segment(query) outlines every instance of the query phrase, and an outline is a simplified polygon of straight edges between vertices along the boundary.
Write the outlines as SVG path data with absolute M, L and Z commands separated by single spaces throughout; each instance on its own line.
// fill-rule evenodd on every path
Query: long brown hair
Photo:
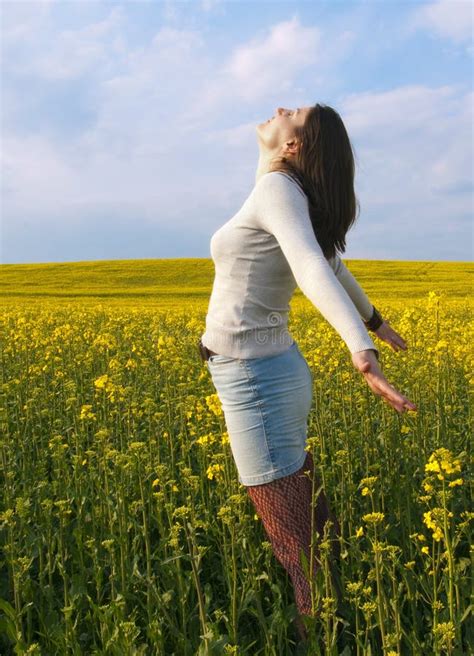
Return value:
M 296 126 L 295 135 L 301 142 L 300 148 L 293 161 L 283 157 L 277 157 L 272 161 L 270 171 L 283 171 L 295 180 L 308 198 L 308 207 L 315 236 L 326 258 L 334 257 L 337 249 L 340 253 L 345 253 L 345 238 L 346 234 L 355 221 L 360 208 L 354 189 L 355 164 L 351 142 L 339 113 L 329 106 L 317 103 L 309 111 L 302 127 Z

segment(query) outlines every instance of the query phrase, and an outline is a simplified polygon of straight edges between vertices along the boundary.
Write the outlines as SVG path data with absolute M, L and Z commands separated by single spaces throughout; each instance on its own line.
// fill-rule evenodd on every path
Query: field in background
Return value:
M 203 258 L 185 258 L 179 259 L 103 261 L 93 262 L 0 265 L 0 297 L 3 303 L 17 303 L 21 301 L 52 300 L 57 304 L 71 300 L 89 302 L 106 301 L 132 305 L 137 301 L 164 307 L 175 307 L 194 302 L 207 304 L 212 287 L 214 268 L 212 260 Z M 474 265 L 468 262 L 414 262 L 348 260 L 342 259 L 371 299 L 402 300 L 423 298 L 430 289 L 444 292 L 450 300 L 472 298 Z M 305 298 L 298 289 L 295 294 L 295 300 Z
M 291 619 L 296 612 L 290 579 L 273 556 L 261 524 L 237 478 L 221 407 L 207 369 L 197 355 L 196 342 L 202 333 L 213 276 L 211 260 L 189 259 L 0 266 L 0 285 L 3 307 L 0 323 L 2 374 L 0 421 L 0 617 L 0 653 L 37 654 L 96 653 L 112 654 L 277 656 L 293 653 Z M 382 369 L 389 382 L 417 404 L 418 412 L 400 415 L 372 393 L 353 365 L 346 344 L 299 291 L 292 302 L 290 328 L 313 372 L 314 393 L 307 440 L 318 472 L 342 528 L 340 573 L 345 605 L 337 610 L 323 542 L 321 568 L 313 581 L 314 603 L 323 613 L 310 629 L 333 646 L 335 624 L 346 624 L 346 654 L 381 656 L 464 654 L 474 639 L 470 617 L 470 546 L 472 538 L 469 485 L 472 463 L 469 447 L 473 426 L 469 394 L 473 379 L 472 264 L 464 263 L 353 261 L 345 262 L 371 300 L 407 342 L 409 351 L 397 353 L 375 337 Z

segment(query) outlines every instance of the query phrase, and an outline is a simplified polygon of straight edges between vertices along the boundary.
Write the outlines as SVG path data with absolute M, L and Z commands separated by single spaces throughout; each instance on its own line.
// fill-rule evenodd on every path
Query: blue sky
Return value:
M 356 156 L 356 190 L 361 212 L 349 234 L 343 259 L 424 260 L 471 260 L 473 251 L 472 4 L 465 0 L 445 0 L 433 2 L 344 1 L 314 2 L 216 0 L 107 2 L 82 0 L 2 1 L 2 91 L 1 262 L 9 263 L 180 257 L 210 257 L 209 242 L 213 232 L 237 212 L 254 186 L 258 154 L 255 126 L 273 115 L 277 106 L 294 107 L 322 102 L 336 108 L 346 125 Z

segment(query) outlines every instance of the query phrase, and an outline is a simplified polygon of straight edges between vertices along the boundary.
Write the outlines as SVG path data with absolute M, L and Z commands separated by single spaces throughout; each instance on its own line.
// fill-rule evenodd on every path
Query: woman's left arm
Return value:
M 357 309 L 360 315 L 364 321 L 368 321 L 372 317 L 373 305 L 353 275 L 347 268 L 341 258 L 336 254 L 334 257 L 327 259 L 336 276 L 347 292 Z
M 337 254 L 333 258 L 329 258 L 328 260 L 336 276 L 348 293 L 362 318 L 366 322 L 372 318 L 374 307 L 361 287 L 355 278 L 347 268 Z M 407 344 L 403 339 L 390 325 L 386 319 L 382 319 L 382 323 L 373 331 L 379 339 L 389 344 L 396 351 L 403 350 L 407 350 Z

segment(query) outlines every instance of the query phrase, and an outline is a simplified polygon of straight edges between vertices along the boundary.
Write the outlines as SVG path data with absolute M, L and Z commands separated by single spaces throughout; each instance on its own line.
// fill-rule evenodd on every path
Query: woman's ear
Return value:
M 287 142 L 286 142 L 283 149 L 283 155 L 295 156 L 298 152 L 300 146 L 299 142 L 295 139 L 292 140 Z

